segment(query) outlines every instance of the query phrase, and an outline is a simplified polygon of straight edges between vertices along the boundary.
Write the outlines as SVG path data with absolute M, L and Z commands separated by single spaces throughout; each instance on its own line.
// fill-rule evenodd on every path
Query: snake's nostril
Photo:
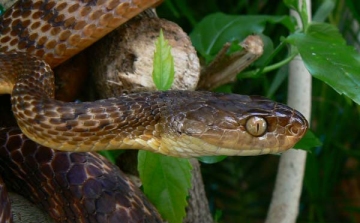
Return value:
M 299 134 L 301 131 L 301 126 L 293 125 L 288 129 L 288 130 L 290 134 L 294 136 L 299 135 Z
M 290 135 L 295 136 L 299 138 L 301 138 L 305 133 L 308 127 L 306 122 L 306 124 L 301 122 L 296 122 L 292 124 L 287 128 L 287 131 Z

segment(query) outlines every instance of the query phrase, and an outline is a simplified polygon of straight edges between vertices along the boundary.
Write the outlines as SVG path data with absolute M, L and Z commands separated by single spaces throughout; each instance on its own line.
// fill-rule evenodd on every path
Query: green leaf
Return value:
M 165 39 L 162 30 L 160 30 L 160 34 L 155 44 L 156 44 L 156 48 L 154 53 L 153 70 L 153 78 L 155 85 L 158 90 L 162 90 L 162 91 L 170 89 L 174 79 L 174 64 L 173 57 L 171 54 L 171 47 Z
M 216 222 L 220 222 L 221 219 L 223 215 L 223 212 L 221 210 L 217 210 L 215 211 L 214 220 Z
M 181 223 L 183 218 L 186 214 L 185 209 L 187 205 L 187 200 L 188 192 L 191 186 L 191 171 L 192 167 L 188 160 L 166 156 L 145 151 L 139 151 L 138 156 L 138 169 L 143 185 L 144 191 L 147 196 L 157 208 L 163 218 L 169 222 Z M 157 89 L 160 90 L 168 90 L 172 85 L 174 78 L 174 65 L 173 58 L 171 54 L 171 48 L 166 40 L 165 40 L 161 29 L 160 35 L 156 42 L 156 49 L 154 55 L 154 60 L 153 79 Z
M 300 149 L 304 150 L 309 151 L 315 147 L 322 146 L 322 142 L 314 135 L 314 133 L 309 130 L 308 130 L 304 136 L 294 147 L 296 149 Z
M 2 4 L 0 4 L 0 16 L 4 14 L 5 10 Z
M 199 53 L 209 62 L 218 52 L 226 42 L 236 41 L 240 42 L 245 39 L 248 35 L 255 34 L 259 34 L 263 32 L 266 26 L 267 22 L 275 24 L 279 23 L 283 25 L 293 32 L 295 28 L 290 16 L 246 16 L 228 15 L 221 13 L 215 13 L 206 17 L 200 22 L 196 26 L 190 36 L 193 44 Z
M 165 14 L 165 17 L 168 18 L 172 16 L 176 17 L 174 18 L 178 18 L 185 17 L 193 26 L 197 22 L 195 17 L 196 13 L 194 7 L 192 7 L 190 6 L 192 5 L 185 1 L 174 1 L 168 0 L 163 2 L 160 7 L 163 6 L 167 6 L 168 10 L 167 8 L 166 13 L 171 14 L 169 15 Z
M 324 22 L 326 19 L 334 9 L 335 8 L 335 4 L 334 0 L 325 0 L 320 6 L 314 15 L 312 20 L 316 22 Z
M 323 81 L 334 89 L 340 94 L 344 94 L 357 103 L 360 104 L 360 66 L 359 55 L 354 48 L 346 45 L 345 41 L 334 26 L 327 24 L 311 24 L 306 34 L 300 33 L 294 34 L 288 37 L 286 41 L 296 46 L 301 56 L 308 71 L 315 77 Z
M 270 86 L 266 94 L 267 99 L 268 98 L 272 98 L 273 97 L 275 93 L 280 87 L 284 82 L 288 76 L 288 66 L 283 66 L 277 71 L 275 76 L 272 81 Z
M 301 20 L 302 22 L 302 26 L 305 31 L 308 28 L 309 18 L 307 7 L 306 1 L 301 1 L 301 9 L 299 13 L 300 13 Z
M 139 151 L 138 158 L 138 168 L 141 180 L 142 180 L 144 192 L 156 207 L 164 219 L 165 220 L 172 223 L 182 223 L 182 219 L 186 215 L 185 208 L 187 205 L 187 200 L 188 192 L 191 187 L 191 173 L 192 167 L 188 159 L 171 157 L 146 151 Z
M 306 30 L 308 26 L 309 18 L 306 2 L 307 1 L 301 1 L 301 5 L 299 0 L 284 0 L 284 4 L 291 9 L 292 9 L 298 13 L 302 24 L 303 30 Z
M 225 159 L 226 158 L 228 157 L 226 156 L 202 156 L 204 157 L 200 157 L 197 159 L 203 163 L 210 164 L 211 164 L 219 162 Z
M 105 150 L 103 151 L 98 151 L 99 154 L 103 156 L 111 162 L 111 163 L 116 164 L 116 158 L 121 154 L 125 152 L 125 150 Z
M 345 45 L 346 43 L 345 39 L 344 39 L 338 29 L 332 25 L 323 23 L 312 23 L 308 28 L 306 33 L 310 36 L 321 40 L 322 41 L 329 41 L 329 43 L 332 43 L 341 44 Z
M 298 12 L 300 11 L 299 9 L 299 5 L 298 0 L 285 0 L 283 1 L 285 5 L 289 8 L 294 10 Z

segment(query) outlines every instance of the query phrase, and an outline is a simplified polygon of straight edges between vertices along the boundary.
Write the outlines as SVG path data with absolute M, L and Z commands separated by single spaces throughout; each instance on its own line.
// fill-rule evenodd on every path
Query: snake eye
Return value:
M 261 117 L 255 116 L 253 116 L 249 118 L 246 123 L 246 129 L 248 133 L 254 136 L 261 136 L 264 134 L 265 134 L 267 127 L 267 123 L 265 119 Z

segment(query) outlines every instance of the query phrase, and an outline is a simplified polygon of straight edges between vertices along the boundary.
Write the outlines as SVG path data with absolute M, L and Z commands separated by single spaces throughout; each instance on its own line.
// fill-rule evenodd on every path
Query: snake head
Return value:
M 234 156 L 257 155 L 273 153 L 279 153 L 293 147 L 304 135 L 308 127 L 308 123 L 302 114 L 286 105 L 275 102 L 260 96 L 248 96 L 232 94 L 207 93 L 203 92 L 196 96 L 192 96 L 196 99 L 183 105 L 178 104 L 174 108 L 173 114 L 177 114 L 170 117 L 170 128 L 172 132 L 168 135 L 169 141 L 166 146 L 170 145 L 180 152 L 192 153 L 191 156 L 215 155 L 230 155 Z

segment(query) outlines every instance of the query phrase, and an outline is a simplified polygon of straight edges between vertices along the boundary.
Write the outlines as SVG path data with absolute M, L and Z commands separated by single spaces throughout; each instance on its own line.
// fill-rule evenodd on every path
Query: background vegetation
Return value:
M 311 130 L 319 137 L 323 145 L 314 149 L 308 156 L 302 196 L 300 214 L 298 222 L 360 222 L 360 174 L 359 170 L 360 152 L 359 138 L 360 126 L 359 106 L 347 97 L 339 94 L 321 80 L 313 79 L 313 89 Z M 212 165 L 203 164 L 202 168 L 208 196 L 212 210 L 219 222 L 264 222 L 271 197 L 277 168 L 278 156 L 269 155 L 258 157 L 229 157 L 223 161 Z M 289 9 L 283 1 L 257 0 L 252 1 L 242 0 L 199 0 L 195 1 L 185 0 L 166 0 L 158 9 L 159 16 L 175 22 L 191 35 L 205 17 L 219 12 L 234 15 L 264 15 L 281 16 L 289 14 Z M 360 5 L 357 1 L 345 0 L 314 0 L 312 4 L 314 20 L 327 22 L 337 27 L 350 46 L 359 47 L 358 25 Z M 284 65 L 273 71 L 258 75 L 240 75 L 236 83 L 221 88 L 221 90 L 230 91 L 242 94 L 251 94 L 264 95 L 280 102 L 286 102 L 287 74 L 288 66 Z M 261 32 L 265 37 L 267 49 L 266 55 L 281 43 L 281 38 L 289 36 L 289 28 L 278 22 L 265 24 L 265 29 Z M 282 47 L 271 61 L 270 65 L 282 61 L 290 55 L 288 47 Z M 234 30 L 232 41 L 239 42 L 238 30 L 249 25 L 245 23 Z M 264 59 L 254 65 L 250 70 L 263 65 Z M 211 55 L 203 55 L 205 61 L 211 60 Z M 333 53 L 330 48 L 323 50 L 327 53 Z M 331 70 L 325 75 L 331 75 Z M 336 80 L 340 83 L 343 79 Z M 248 17 L 250 23 L 251 17 Z

